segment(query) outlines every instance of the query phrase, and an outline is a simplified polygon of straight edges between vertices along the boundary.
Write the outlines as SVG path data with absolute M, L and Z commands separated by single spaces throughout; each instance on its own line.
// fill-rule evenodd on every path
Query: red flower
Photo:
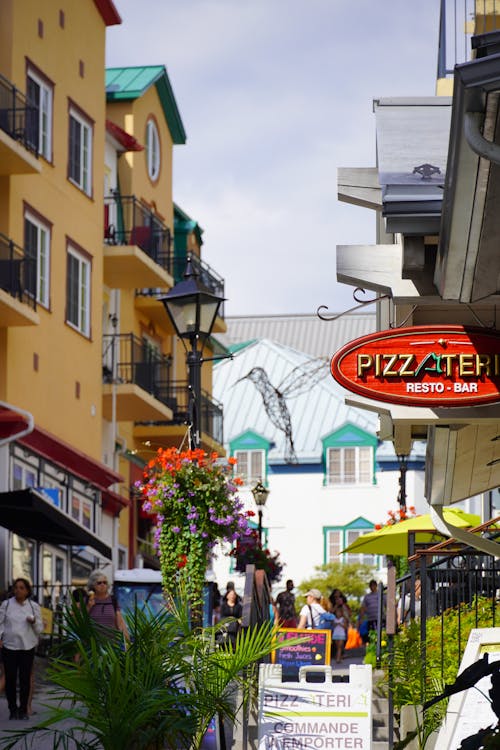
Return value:
M 186 566 L 187 562 L 187 558 L 186 554 L 181 554 L 179 557 L 179 559 L 177 565 L 178 569 L 180 569 Z

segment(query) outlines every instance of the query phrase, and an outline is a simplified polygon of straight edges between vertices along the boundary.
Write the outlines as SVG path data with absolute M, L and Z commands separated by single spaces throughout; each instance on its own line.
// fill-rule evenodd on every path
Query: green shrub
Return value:
M 494 623 L 493 611 L 491 599 L 477 596 L 470 605 L 463 604 L 445 611 L 442 615 L 427 619 L 425 649 L 420 640 L 420 622 L 414 621 L 400 630 L 394 637 L 392 667 L 392 693 L 394 709 L 398 713 L 402 706 L 421 705 L 427 700 L 442 693 L 445 683 L 449 684 L 455 681 L 468 638 L 473 628 L 491 627 Z M 447 703 L 444 699 L 426 712 L 423 722 L 417 717 L 417 729 L 415 737 L 419 747 L 423 748 L 430 734 L 439 727 L 445 715 Z M 385 675 L 379 686 L 387 693 L 389 681 L 390 655 L 387 651 L 382 654 L 382 665 Z M 500 622 L 500 609 L 496 604 L 495 621 Z M 398 747 L 403 748 L 406 737 L 404 737 Z

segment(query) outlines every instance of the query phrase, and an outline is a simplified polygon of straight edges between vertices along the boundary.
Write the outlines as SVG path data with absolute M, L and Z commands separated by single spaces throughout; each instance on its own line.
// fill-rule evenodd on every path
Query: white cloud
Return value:
M 371 212 L 337 202 L 336 172 L 338 166 L 369 166 L 375 164 L 373 97 L 434 94 L 438 30 L 438 2 L 421 0 L 418 5 L 392 0 L 377 3 L 372 0 L 228 0 L 114 0 L 123 18 L 122 26 L 108 30 L 108 65 L 166 64 L 189 139 L 185 146 L 176 147 L 174 159 L 174 191 L 176 201 L 205 228 L 205 258 L 226 280 L 227 310 L 232 314 L 278 312 L 313 312 L 320 303 L 339 310 L 353 305 L 351 288 L 337 285 L 335 278 L 335 244 L 373 243 L 375 221 Z

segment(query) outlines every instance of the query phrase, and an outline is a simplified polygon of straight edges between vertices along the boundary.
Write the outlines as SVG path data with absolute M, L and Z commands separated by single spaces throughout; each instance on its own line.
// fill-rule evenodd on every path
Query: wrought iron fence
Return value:
M 27 305 L 36 310 L 36 283 L 37 263 L 36 258 L 26 256 L 24 250 L 7 237 L 0 233 L 0 288 Z
M 224 298 L 225 280 L 211 267 L 197 256 L 191 255 L 191 264 L 194 271 L 198 273 L 200 281 L 214 294 L 220 298 Z M 184 272 L 186 267 L 186 256 L 180 257 L 176 256 L 173 261 L 173 275 L 175 283 L 182 281 Z M 146 288 L 137 290 L 136 294 L 141 296 L 158 297 L 165 295 L 165 290 L 156 288 Z M 224 318 L 224 301 L 219 309 L 219 316 Z
M 134 196 L 122 196 L 117 191 L 110 196 L 104 198 L 105 228 L 104 240 L 106 244 L 112 246 L 136 245 L 142 249 L 148 256 L 169 273 L 173 274 L 173 262 L 171 236 L 170 230 L 150 209 L 147 205 Z
M 438 678 L 444 683 L 446 679 L 445 670 L 451 666 L 445 664 L 446 620 L 451 617 L 454 623 L 454 639 L 453 650 L 457 658 L 455 667 L 458 672 L 471 627 L 483 627 L 485 614 L 493 628 L 500 622 L 499 602 L 500 588 L 500 561 L 491 556 L 481 554 L 470 548 L 464 547 L 458 551 L 454 550 L 445 555 L 428 559 L 425 552 L 411 560 L 410 573 L 396 580 L 396 602 L 394 588 L 379 586 L 379 616 L 376 646 L 377 660 L 380 665 L 385 625 L 389 644 L 389 653 L 393 654 L 393 629 L 389 622 L 397 621 L 400 627 L 405 627 L 412 618 L 420 624 L 420 644 L 416 644 L 421 657 L 422 666 L 421 683 L 423 692 L 422 701 L 432 696 L 427 695 L 428 683 L 426 678 L 429 643 L 429 622 L 433 617 L 433 663 L 438 665 Z M 389 713 L 392 717 L 392 696 L 398 676 L 389 666 L 387 674 L 388 679 Z M 389 747 L 393 747 L 394 739 L 391 732 Z M 439 655 L 436 651 L 436 637 L 438 641 Z M 420 592 L 415 583 L 420 580 Z
M 26 97 L 4 76 L 0 75 L 0 129 L 19 142 L 36 156 L 38 156 L 39 142 L 39 112 L 38 107 L 28 104 Z
M 103 336 L 103 378 L 106 383 L 134 383 L 166 405 L 171 407 L 172 397 L 170 386 L 170 358 L 159 353 L 146 342 L 132 333 L 112 334 Z
M 221 403 L 216 401 L 206 391 L 202 391 L 200 407 L 198 413 L 200 433 L 204 433 L 219 444 L 223 445 L 223 407 Z M 189 403 L 190 393 L 188 381 L 172 381 L 168 386 L 168 406 L 172 409 L 173 417 L 171 421 L 140 422 L 136 424 L 143 424 L 163 426 L 171 424 L 189 424 Z

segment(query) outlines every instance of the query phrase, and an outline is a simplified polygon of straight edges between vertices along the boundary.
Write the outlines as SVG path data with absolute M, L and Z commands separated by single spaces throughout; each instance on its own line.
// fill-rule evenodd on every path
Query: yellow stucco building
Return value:
M 172 184 L 173 145 L 185 143 L 185 131 L 164 66 L 105 70 L 105 27 L 122 22 L 111 0 L 51 1 L 3 0 L 0 11 L 0 587 L 19 574 L 45 585 L 45 596 L 53 605 L 65 587 L 82 582 L 95 566 L 129 567 L 141 551 L 153 562 L 149 519 L 141 519 L 132 488 L 152 450 L 161 445 L 179 445 L 186 430 L 186 359 L 160 299 L 181 278 L 188 250 L 192 253 L 201 279 L 223 297 L 223 282 L 200 258 L 201 236 L 187 215 L 177 209 L 185 233 L 174 243 L 174 208 Z M 222 413 L 202 426 L 202 446 L 220 449 Z M 203 387 L 211 404 L 211 367 L 202 367 Z M 220 317 L 215 330 L 225 328 Z

